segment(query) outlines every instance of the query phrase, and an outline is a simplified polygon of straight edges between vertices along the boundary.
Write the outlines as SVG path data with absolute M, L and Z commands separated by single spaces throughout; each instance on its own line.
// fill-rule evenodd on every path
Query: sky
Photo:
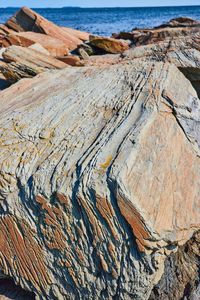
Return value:
M 11 7 L 9 6 L 20 7 L 27 5 L 26 6 L 34 8 L 45 7 L 57 7 L 70 6 L 93 7 L 133 7 L 154 6 L 171 6 L 194 5 L 200 5 L 200 0 L 175 0 L 177 1 L 171 0 L 164 1 L 158 0 L 56 0 L 58 1 L 52 0 L 0 0 L 0 7 Z

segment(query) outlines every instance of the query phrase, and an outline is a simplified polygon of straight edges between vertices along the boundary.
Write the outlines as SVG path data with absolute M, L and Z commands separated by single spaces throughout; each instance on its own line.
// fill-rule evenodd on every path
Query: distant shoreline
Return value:
M 173 18 L 182 17 L 182 16 L 200 20 L 200 5 L 187 6 L 171 6 L 141 7 L 91 7 L 85 8 L 77 6 L 66 6 L 63 8 L 33 8 L 33 10 L 45 17 L 47 19 L 59 26 L 63 27 L 67 27 L 87 32 L 98 35 L 110 37 L 114 33 L 122 31 L 130 31 L 134 28 L 152 28 L 169 21 Z M 8 7 L 6 8 L 0 8 L 0 23 L 4 24 L 6 20 L 18 11 L 21 7 Z
M 65 8 L 82 9 L 132 9 L 149 8 L 158 8 L 158 9 L 162 8 L 187 7 L 200 7 L 200 3 L 199 5 L 182 5 L 164 6 L 165 5 L 157 6 L 130 6 L 132 7 L 126 6 L 120 6 L 106 7 L 102 6 L 92 7 L 87 7 L 73 6 L 55 7 L 31 7 L 31 9 L 61 9 Z M 22 7 L 7 6 L 9 7 L 0 7 L 0 9 L 19 9 Z

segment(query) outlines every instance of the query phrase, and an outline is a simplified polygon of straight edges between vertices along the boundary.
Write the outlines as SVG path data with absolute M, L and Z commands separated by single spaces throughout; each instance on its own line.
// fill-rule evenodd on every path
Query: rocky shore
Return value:
M 163 300 L 199 300 L 200 293 L 200 129 L 200 22 L 187 17 L 179 17 L 153 29 L 135 28 L 129 32 L 113 33 L 111 38 L 98 36 L 72 29 L 57 26 L 28 8 L 24 7 L 4 24 L 0 24 L 0 117 L 0 299 L 64 299 Z M 9 293 L 4 289 L 9 285 Z

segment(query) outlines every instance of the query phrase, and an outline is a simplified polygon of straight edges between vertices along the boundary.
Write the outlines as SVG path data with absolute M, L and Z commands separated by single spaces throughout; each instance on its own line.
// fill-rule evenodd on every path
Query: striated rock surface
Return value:
M 199 27 L 200 29 L 200 21 L 193 19 L 189 17 L 177 17 L 179 18 L 174 18 L 172 19 L 168 22 L 154 28 L 159 28 L 174 27 L 172 28 L 177 27 L 188 27 L 186 28 Z
M 158 283 L 165 271 L 164 261 L 167 255 L 177 251 L 200 228 L 200 203 L 199 198 L 200 172 L 199 147 L 200 143 L 199 130 L 200 106 L 198 97 L 191 84 L 179 70 L 172 64 L 160 62 L 145 62 L 141 59 L 135 59 L 132 63 L 98 67 L 69 68 L 41 74 L 32 79 L 25 79 L 0 93 L 0 129 L 0 270 L 1 276 L 10 276 L 23 288 L 33 292 L 41 299 L 137 299 L 144 300 L 149 298 L 153 287 Z
M 71 28 L 65 27 L 61 27 L 62 29 L 70 35 L 72 35 L 81 40 L 85 42 L 90 40 L 89 39 L 90 34 L 86 32 L 78 30 L 73 29 Z
M 36 50 L 44 54 L 49 55 L 51 54 L 40 44 L 36 43 L 32 45 L 28 47 L 28 48 Z
M 113 37 L 115 37 L 119 39 L 132 40 L 133 44 L 136 46 L 152 44 L 160 42 L 171 40 L 173 41 L 174 39 L 182 37 L 190 37 L 190 39 L 193 34 L 200 32 L 200 22 L 196 20 L 189 18 L 179 17 L 181 18 L 176 18 L 160 26 L 150 29 L 145 28 L 145 29 L 136 28 L 134 29 L 130 32 L 125 32 L 123 31 L 118 34 L 113 34 Z
M 65 63 L 58 60 L 52 57 L 37 50 L 30 48 L 26 48 L 18 46 L 11 46 L 5 50 L 2 55 L 5 61 L 12 63 L 8 64 L 3 63 L 0 67 L 0 70 L 3 75 L 10 83 L 14 83 L 22 78 L 30 78 L 35 76 L 40 73 L 44 72 L 51 69 L 61 69 L 67 66 Z
M 181 299 L 198 300 L 200 296 L 200 280 L 199 276 L 200 270 L 200 232 L 197 232 L 192 238 L 191 240 L 187 242 L 184 246 L 180 247 L 177 252 L 172 254 L 166 259 L 164 273 L 161 279 L 157 285 L 153 289 L 149 300 L 160 300 L 167 299 L 165 300 L 177 299 Z
M 68 46 L 58 39 L 50 36 L 38 33 L 32 32 L 21 32 L 19 33 L 11 34 L 7 36 L 6 35 L 2 41 L 2 45 L 5 47 L 8 47 L 12 45 L 15 45 L 24 47 L 28 47 L 36 43 L 40 44 L 43 47 L 53 56 L 58 56 L 67 55 L 68 53 Z
M 80 59 L 80 57 L 76 55 L 70 55 L 66 56 L 59 56 L 55 58 L 69 65 L 74 66 L 83 66 L 84 64 Z
M 54 24 L 41 16 L 32 10 L 26 7 L 23 7 L 6 22 L 7 27 L 8 27 L 18 32 L 29 31 L 48 35 L 61 41 L 67 46 L 69 50 L 73 50 L 73 49 L 77 48 L 77 46 L 83 42 L 71 33 L 69 33 Z
M 43 68 L 35 66 L 29 66 L 17 63 L 12 62 L 12 63 L 2 65 L 1 67 L 0 65 L 0 70 L 3 75 L 4 79 L 5 79 L 10 83 L 14 83 L 18 81 L 23 78 L 31 78 L 41 73 L 46 71 L 45 68 Z
M 48 55 L 42 53 L 34 49 L 21 47 L 19 46 L 11 46 L 5 50 L 2 55 L 4 59 L 8 62 L 15 62 L 20 64 L 29 66 L 45 68 L 52 69 L 60 69 L 66 67 L 66 64 Z

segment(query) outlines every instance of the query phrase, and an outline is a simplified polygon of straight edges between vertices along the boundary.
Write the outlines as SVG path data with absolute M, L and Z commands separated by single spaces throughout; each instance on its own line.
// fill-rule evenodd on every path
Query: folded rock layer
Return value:
M 200 226 L 200 209 L 199 196 L 200 170 L 199 149 L 200 139 L 198 132 L 200 113 L 199 99 L 191 84 L 174 65 L 160 62 L 144 62 L 139 59 L 131 63 L 112 66 L 71 68 L 43 73 L 32 79 L 25 79 L 0 93 L 1 104 L 0 111 L 0 273 L 13 279 L 24 288 L 35 293 L 41 299 L 140 299 L 148 299 L 153 287 L 160 279 L 164 271 L 165 256 L 187 241 Z

